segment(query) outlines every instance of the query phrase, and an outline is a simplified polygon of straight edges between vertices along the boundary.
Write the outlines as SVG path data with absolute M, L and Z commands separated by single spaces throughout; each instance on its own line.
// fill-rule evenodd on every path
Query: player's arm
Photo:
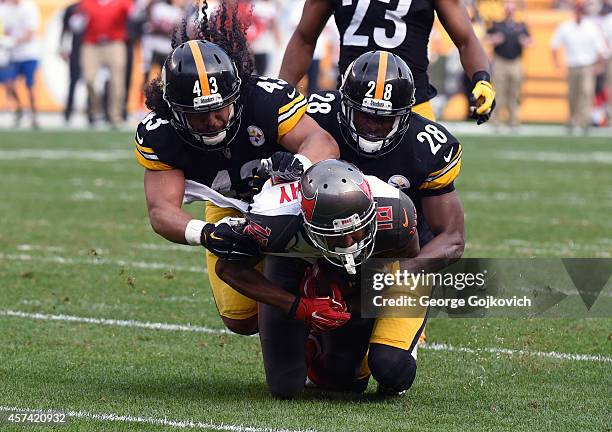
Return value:
M 289 314 L 296 297 L 294 295 L 284 290 L 271 282 L 253 267 L 254 263 L 242 261 L 236 261 L 218 260 L 216 266 L 216 274 L 225 282 L 237 291 L 247 297 L 262 303 L 277 307 Z
M 330 0 L 306 0 L 300 21 L 289 41 L 284 54 L 279 77 L 295 86 L 302 79 L 311 63 L 317 40 L 325 26 L 332 13 L 332 5 Z
M 184 176 L 182 171 L 177 169 L 165 170 L 154 170 L 146 169 L 144 184 L 149 217 L 151 225 L 155 232 L 170 241 L 181 244 L 201 245 L 208 249 L 216 255 L 231 260 L 239 260 L 260 256 L 260 248 L 254 240 L 246 239 L 234 229 L 235 218 L 226 217 L 214 224 L 201 220 L 195 219 L 187 212 L 181 208 L 184 192 Z
M 459 51 L 461 62 L 467 75 L 471 78 L 476 72 L 483 71 L 490 72 L 490 66 L 488 58 L 473 30 L 473 27 L 464 4 L 461 0 L 435 0 L 435 8 L 441 22 Z
M 456 261 L 462 256 L 465 245 L 465 232 L 463 208 L 457 192 L 453 191 L 442 195 L 428 196 L 422 198 L 423 214 L 434 236 L 432 240 L 423 247 L 412 265 L 418 267 L 413 270 L 437 271 L 444 268 Z
M 340 155 L 339 148 L 336 142 L 332 136 L 318 125 L 316 121 L 306 114 L 304 114 L 293 128 L 287 133 L 281 137 L 279 142 L 284 148 L 293 153 L 303 155 L 313 164 L 326 159 L 337 159 Z
M 330 297 L 308 297 L 296 296 L 284 290 L 273 283 L 252 267 L 244 262 L 233 262 L 219 259 L 216 265 L 216 273 L 223 281 L 242 294 L 259 302 L 280 308 L 292 318 L 305 322 L 308 327 L 323 331 L 335 329 L 345 324 L 350 318 L 350 313 L 346 312 L 346 306 L 343 300 L 334 296 Z M 300 292 L 305 291 L 304 284 L 313 282 L 315 278 L 307 278 L 301 282 Z
M 168 240 L 182 244 L 187 244 L 185 237 L 185 232 L 187 225 L 193 217 L 181 208 L 184 192 L 185 179 L 182 171 L 177 169 L 157 171 L 146 169 L 144 179 L 144 186 L 150 223 L 154 231 Z
M 475 108 L 473 116 L 477 119 L 479 124 L 488 120 L 495 105 L 495 91 L 490 81 L 490 64 L 486 54 L 473 30 L 466 8 L 461 0 L 435 0 L 435 8 L 442 24 L 459 51 L 461 62 L 465 72 L 472 81 L 474 87 L 472 91 L 473 99 L 469 103 Z

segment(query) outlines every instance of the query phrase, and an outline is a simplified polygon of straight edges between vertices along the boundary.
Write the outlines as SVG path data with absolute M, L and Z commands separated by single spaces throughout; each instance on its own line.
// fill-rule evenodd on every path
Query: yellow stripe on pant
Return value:
M 409 318 L 387 317 L 380 317 L 376 318 L 369 342 L 371 344 L 378 344 L 390 346 L 404 350 L 412 350 L 417 343 L 420 336 L 424 331 L 427 318 L 428 309 L 425 307 L 418 306 L 412 309 L 411 315 L 415 315 Z M 423 296 L 431 296 L 432 287 L 425 284 L 419 284 L 412 290 L 406 292 L 407 287 L 401 287 L 393 294 L 393 288 L 389 288 L 386 295 L 391 297 L 403 295 L 408 295 L 416 299 L 416 304 L 419 304 L 418 299 Z M 370 374 L 368 363 L 368 354 L 366 353 L 359 370 L 358 375 L 358 379 L 367 378 Z M 394 262 L 389 264 L 386 270 L 388 273 L 392 274 L 400 270 L 399 262 Z
M 208 250 L 206 252 L 206 259 L 209 279 L 215 302 L 220 316 L 232 319 L 239 320 L 247 319 L 256 315 L 258 311 L 257 302 L 241 294 L 232 288 L 219 278 L 215 272 L 217 257 Z M 207 201 L 205 208 L 205 220 L 210 223 L 214 223 L 227 216 L 238 217 L 243 217 L 240 212 L 231 208 L 221 208 Z M 256 267 L 261 273 L 263 262 Z

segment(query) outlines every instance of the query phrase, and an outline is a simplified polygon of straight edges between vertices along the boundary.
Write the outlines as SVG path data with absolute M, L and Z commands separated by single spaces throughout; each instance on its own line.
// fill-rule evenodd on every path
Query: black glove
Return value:
M 293 154 L 288 152 L 278 151 L 269 158 L 267 159 L 263 159 L 261 163 L 266 172 L 272 176 L 276 176 L 283 180 L 290 181 L 298 180 L 304 172 L 304 167 L 301 161 Z
M 201 236 L 202 245 L 218 257 L 222 259 L 231 260 L 241 260 L 253 258 L 257 258 L 262 254 L 258 243 L 246 234 L 242 234 L 236 230 L 244 224 L 244 219 L 228 217 L 225 217 L 215 224 L 208 223 L 204 226 Z
M 488 72 L 484 71 L 476 72 L 472 78 L 473 88 L 469 97 L 470 113 L 470 117 L 477 120 L 477 124 L 479 125 L 489 120 L 492 113 L 496 105 L 495 98 L 496 91 L 490 81 L 490 76 Z

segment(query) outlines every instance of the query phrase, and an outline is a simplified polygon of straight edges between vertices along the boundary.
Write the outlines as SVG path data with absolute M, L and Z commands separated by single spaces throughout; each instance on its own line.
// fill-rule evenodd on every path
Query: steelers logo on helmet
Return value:
M 241 81 L 236 66 L 226 52 L 216 44 L 202 40 L 190 40 L 176 47 L 167 58 L 162 69 L 163 97 L 172 112 L 171 123 L 181 139 L 190 145 L 205 151 L 224 149 L 234 140 L 239 129 L 242 115 L 242 105 L 240 101 L 240 93 Z M 210 118 L 214 118 L 216 124 L 212 125 Z
M 300 182 L 302 214 L 304 218 L 304 225 L 307 236 L 329 262 L 337 266 L 344 267 L 349 274 L 356 274 L 356 267 L 369 258 L 373 251 L 377 229 L 376 212 L 376 204 L 367 181 L 359 169 L 348 162 L 336 160 L 324 160 L 310 167 L 302 176 Z
M 341 98 L 341 111 L 338 115 L 342 135 L 346 142 L 361 155 L 369 157 L 378 157 L 394 149 L 399 143 L 408 128 L 410 115 L 414 100 L 415 89 L 413 76 L 407 64 L 400 57 L 385 51 L 371 51 L 361 55 L 347 69 L 340 88 Z

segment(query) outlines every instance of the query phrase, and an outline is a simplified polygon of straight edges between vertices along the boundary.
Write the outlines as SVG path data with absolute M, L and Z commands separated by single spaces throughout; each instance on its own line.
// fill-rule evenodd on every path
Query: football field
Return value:
M 143 173 L 132 155 L 133 135 L 119 132 L 1 132 L 0 143 L 0 431 L 23 431 L 30 426 L 12 425 L 4 418 L 9 410 L 52 410 L 69 414 L 67 425 L 33 430 L 90 431 L 154 431 L 184 429 L 225 431 L 304 430 L 331 431 L 612 431 L 612 318 L 432 319 L 426 329 L 430 346 L 419 348 L 417 378 L 412 388 L 401 398 L 378 398 L 373 380 L 364 395 L 305 392 L 299 399 L 287 402 L 272 399 L 267 392 L 258 338 L 232 335 L 224 331 L 208 285 L 202 249 L 172 244 L 153 233 L 148 222 L 142 184 Z M 467 229 L 466 257 L 585 257 L 612 258 L 612 144 L 605 138 L 471 136 L 463 138 L 463 170 L 457 185 L 465 208 Z M 202 207 L 194 204 L 188 209 L 199 216 Z M 611 296 L 611 280 L 601 295 Z

